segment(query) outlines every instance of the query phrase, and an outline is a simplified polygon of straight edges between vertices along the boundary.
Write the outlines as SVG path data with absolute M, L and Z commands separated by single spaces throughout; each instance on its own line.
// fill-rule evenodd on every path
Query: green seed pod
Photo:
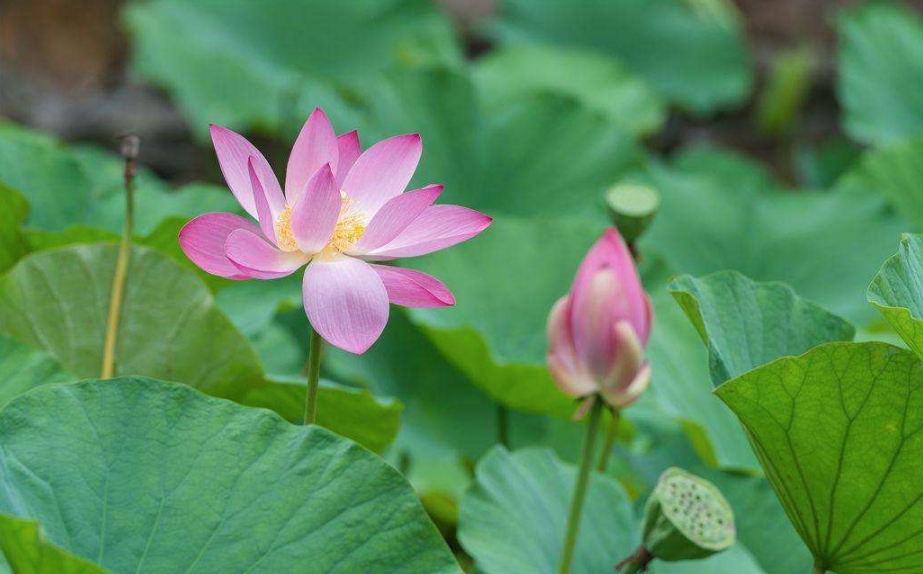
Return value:
M 611 220 L 625 240 L 631 246 L 643 233 L 652 221 L 660 204 L 659 193 L 651 187 L 632 183 L 621 183 L 613 186 L 606 193 L 605 198 Z
M 655 558 L 666 561 L 690 560 L 703 558 L 726 549 L 735 543 L 736 535 L 732 508 L 718 489 L 706 480 L 675 467 L 665 470 L 647 502 L 643 531 L 643 547 Z

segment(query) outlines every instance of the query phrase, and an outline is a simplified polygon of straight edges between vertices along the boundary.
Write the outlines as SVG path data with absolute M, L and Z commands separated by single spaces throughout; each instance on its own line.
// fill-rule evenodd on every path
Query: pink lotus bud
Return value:
M 650 365 L 642 357 L 651 331 L 652 313 L 650 301 L 642 286 L 630 251 L 616 230 L 610 227 L 586 255 L 577 273 L 570 293 L 558 300 L 551 311 L 548 323 L 549 346 L 547 361 L 550 372 L 561 390 L 568 395 L 578 398 L 598 393 L 613 407 L 622 408 L 634 402 L 646 388 L 650 379 Z

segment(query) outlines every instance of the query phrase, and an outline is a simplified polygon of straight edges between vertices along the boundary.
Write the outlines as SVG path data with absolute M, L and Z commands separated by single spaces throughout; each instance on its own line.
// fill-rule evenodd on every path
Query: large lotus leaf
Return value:
M 887 260 L 869 287 L 867 295 L 869 300 L 883 314 L 907 345 L 923 360 L 923 235 L 907 235 L 901 242 L 899 252 Z
M 923 232 L 923 137 L 915 137 L 866 152 L 852 169 L 845 173 L 837 183 L 837 188 L 852 191 L 880 193 L 889 201 L 903 218 L 913 232 Z M 923 108 L 919 111 L 923 116 Z
M 671 292 L 697 330 L 708 348 L 711 379 L 715 386 L 780 357 L 800 355 L 818 345 L 829 342 L 853 340 L 855 328 L 843 319 L 800 297 L 785 283 L 756 282 L 737 272 L 725 271 L 697 278 L 687 275 L 676 278 L 671 286 Z
M 46 351 L 28 346 L 8 336 L 0 335 L 0 409 L 17 396 L 35 387 L 45 384 L 66 382 L 76 380 L 74 376 L 64 370 L 58 361 Z
M 904 225 L 900 218 L 889 212 L 884 199 L 873 194 L 845 194 L 804 191 L 782 192 L 756 168 L 728 153 L 715 150 L 694 150 L 679 154 L 670 165 L 652 165 L 643 179 L 658 188 L 662 195 L 661 207 L 651 227 L 641 241 L 641 248 L 657 251 L 665 257 L 672 269 L 697 276 L 728 269 L 736 270 L 757 281 L 782 281 L 792 286 L 798 294 L 860 325 L 876 317 L 861 294 L 882 261 L 890 255 Z
M 516 409 L 569 416 L 574 410 L 574 402 L 555 387 L 545 365 L 547 315 L 556 300 L 567 293 L 582 256 L 600 234 L 603 225 L 592 225 L 582 219 L 497 217 L 488 231 L 476 239 L 426 258 L 406 262 L 440 278 L 453 290 L 457 300 L 456 306 L 448 309 L 412 309 L 411 316 L 449 360 L 497 401 Z
M 84 147 L 74 148 L 66 146 L 48 136 L 4 122 L 0 127 L 0 179 L 23 194 L 31 205 L 26 222 L 27 227 L 50 231 L 61 231 L 73 225 L 81 224 L 101 228 L 106 231 L 121 233 L 124 215 L 123 162 L 118 156 L 95 148 Z M 191 185 L 172 191 L 153 175 L 142 169 L 136 178 L 135 232 L 140 235 L 152 233 L 161 221 L 171 216 L 191 217 L 207 211 L 239 211 L 236 201 L 226 188 L 212 185 Z
M 205 396 L 188 387 L 140 377 L 40 388 L 12 402 L 0 415 L 0 511 L 42 522 L 49 540 L 63 549 L 117 573 L 207 573 L 224 571 L 338 573 L 460 574 L 460 569 L 403 477 L 381 459 L 358 445 L 316 426 L 293 426 L 272 413 Z
M 0 182 L 0 274 L 6 272 L 15 262 L 29 251 L 29 245 L 28 240 L 21 227 L 29 211 L 29 206 L 24 197 L 13 189 Z
M 112 573 L 88 560 L 74 555 L 49 541 L 41 525 L 33 520 L 22 519 L 0 512 L 0 573 L 7 574 L 112 574 Z
M 554 0 L 508 0 L 502 4 L 494 29 L 502 41 L 512 43 L 536 41 L 595 49 L 614 58 L 646 80 L 673 102 L 696 113 L 707 113 L 723 106 L 738 104 L 748 96 L 752 82 L 750 60 L 737 13 L 730 3 L 712 1 L 710 12 L 703 2 L 684 2 L 677 0 L 622 0 L 618 2 L 603 0 L 584 0 L 565 2 Z
M 640 149 L 620 128 L 602 113 L 572 97 L 550 94 L 536 94 L 491 105 L 480 98 L 473 81 L 460 73 L 444 69 L 404 72 L 390 73 L 387 87 L 374 102 L 370 121 L 371 141 L 399 133 L 420 132 L 424 142 L 423 156 L 412 186 L 438 182 L 447 186 L 440 202 L 460 204 L 492 214 L 524 216 L 580 214 L 597 221 L 603 221 L 605 190 L 628 172 L 641 166 L 644 159 Z
M 896 3 L 868 2 L 845 10 L 838 16 L 837 27 L 839 35 L 838 68 L 838 95 L 844 110 L 844 129 L 851 137 L 863 143 L 878 144 L 888 143 L 923 131 L 923 48 L 923 20 L 910 8 Z
M 380 400 L 366 389 L 353 388 L 322 379 L 318 391 L 318 407 L 316 423 L 358 443 L 375 452 L 381 452 L 393 442 L 398 433 L 403 405 L 394 399 Z M 291 422 L 299 424 L 303 421 L 307 385 L 306 379 L 299 377 L 270 377 L 265 384 L 253 389 L 240 401 L 244 404 L 273 410 Z
M 735 412 L 748 431 L 768 477 L 799 534 L 821 565 L 840 574 L 879 574 L 883 572 L 919 572 L 923 567 L 923 553 L 919 552 L 923 538 L 923 494 L 923 433 L 923 363 L 912 352 L 881 343 L 828 343 L 796 358 L 782 358 L 721 385 L 714 392 Z
M 486 574 L 545 574 L 555 571 L 558 563 L 576 472 L 575 468 L 562 462 L 548 449 L 529 449 L 511 453 L 497 446 L 478 463 L 475 484 L 462 499 L 459 527 L 459 539 L 466 551 L 475 558 L 478 568 Z M 616 563 L 630 554 L 639 544 L 640 529 L 625 491 L 617 481 L 607 475 L 593 474 L 590 482 L 572 569 L 573 574 L 593 574 L 612 571 Z M 705 561 L 651 564 L 651 574 L 716 574 L 727 572 L 746 574 L 763 574 L 746 550 L 738 547 Z
M 233 398 L 239 397 L 262 380 L 262 368 L 248 341 L 217 308 L 209 291 L 194 275 L 166 256 L 147 248 L 133 246 L 116 345 L 114 368 L 117 375 L 139 374 L 187 383 L 208 393 Z M 0 282 L 0 308 L 3 318 L 0 330 L 26 343 L 47 350 L 69 371 L 80 377 L 99 376 L 111 288 L 118 246 L 110 244 L 86 244 L 32 254 L 22 259 Z
M 344 102 L 356 103 L 368 89 L 374 99 L 374 77 L 383 70 L 397 65 L 454 64 L 461 60 L 451 23 L 426 0 L 360 0 L 343 3 L 323 0 L 265 0 L 257 3 L 246 0 L 162 0 L 132 5 L 125 14 L 134 45 L 133 67 L 140 76 L 173 92 L 198 135 L 206 136 L 209 122 L 240 129 L 251 127 L 269 129 L 286 135 L 293 134 L 316 104 L 322 106 L 334 119 L 354 118 L 355 112 Z
M 625 70 L 616 60 L 588 50 L 560 48 L 540 45 L 519 45 L 499 49 L 476 61 L 473 74 L 487 105 L 499 105 L 537 91 L 544 91 L 572 96 L 591 108 L 602 112 L 623 130 L 634 135 L 646 135 L 657 131 L 666 119 L 665 103 L 648 85 Z

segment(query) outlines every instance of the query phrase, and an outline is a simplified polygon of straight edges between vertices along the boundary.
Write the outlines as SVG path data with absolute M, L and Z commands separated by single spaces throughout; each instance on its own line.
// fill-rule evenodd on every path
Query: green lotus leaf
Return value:
M 733 410 L 750 434 L 754 448 L 788 516 L 820 566 L 841 574 L 879 574 L 883 572 L 916 572 L 923 569 L 923 504 L 923 483 L 919 479 L 923 465 L 923 362 L 912 352 L 882 343 L 827 343 L 797 358 L 782 358 L 722 384 L 713 392 Z
M 116 375 L 142 374 L 187 383 L 208 393 L 237 399 L 262 381 L 263 374 L 258 359 L 249 342 L 217 308 L 209 291 L 193 274 L 168 257 L 148 248 L 132 247 L 115 353 L 114 370 Z M 101 368 L 110 293 L 118 249 L 114 244 L 85 244 L 32 254 L 24 258 L 0 280 L 0 313 L 3 317 L 0 332 L 47 351 L 67 370 L 82 378 L 98 376 Z
M 887 260 L 869 287 L 867 295 L 869 300 L 885 317 L 911 350 L 915 351 L 919 357 L 923 360 L 923 235 L 907 235 L 901 242 L 899 252 Z
M 829 342 L 853 340 L 855 328 L 845 320 L 800 297 L 785 283 L 756 282 L 735 271 L 724 271 L 698 278 L 687 275 L 676 278 L 671 286 L 671 292 L 699 333 L 709 352 L 709 360 L 712 384 L 717 386 L 730 379 L 781 357 L 799 355 L 818 345 Z
M 230 571 L 331 573 L 462 574 L 451 553 L 424 512 L 414 492 L 400 474 L 375 455 L 348 440 L 316 426 L 294 426 L 272 413 L 205 396 L 190 387 L 143 378 L 125 378 L 40 388 L 11 402 L 0 415 L 0 512 L 42 522 L 47 540 L 63 550 L 119 574 L 146 572 L 188 574 Z
M 672 102 L 695 113 L 705 114 L 722 107 L 741 103 L 750 92 L 752 81 L 750 59 L 737 12 L 730 2 L 686 2 L 678 0 L 623 0 L 616 2 L 601 0 L 582 0 L 567 2 L 552 0 L 507 0 L 498 11 L 492 30 L 503 43 L 543 42 L 556 45 L 590 48 L 612 58 L 646 81 Z
M 0 409 L 15 397 L 38 386 L 55 383 L 70 382 L 77 380 L 75 376 L 65 371 L 57 360 L 46 351 L 28 346 L 8 336 L 0 335 Z
M 886 144 L 923 131 L 923 92 L 920 88 L 923 82 L 923 19 L 909 7 L 894 2 L 866 2 L 843 10 L 838 16 L 836 24 L 839 37 L 837 61 L 839 74 L 837 89 L 839 98 L 844 111 L 844 129 L 848 135 L 858 141 L 869 144 Z

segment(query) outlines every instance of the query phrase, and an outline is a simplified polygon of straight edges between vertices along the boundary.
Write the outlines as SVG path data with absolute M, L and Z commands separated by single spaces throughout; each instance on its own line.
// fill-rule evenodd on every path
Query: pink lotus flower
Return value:
M 548 324 L 549 347 L 547 361 L 550 372 L 561 390 L 568 395 L 579 398 L 598 393 L 613 407 L 622 408 L 634 402 L 646 388 L 650 379 L 650 364 L 642 358 L 652 326 L 652 310 L 650 301 L 641 284 L 634 261 L 628 248 L 616 230 L 609 228 L 586 255 L 577 273 L 570 293 L 557 301 L 550 314 Z
M 206 272 L 231 279 L 272 279 L 287 276 L 308 263 L 303 279 L 303 299 L 307 316 L 314 329 L 331 344 L 354 353 L 363 353 L 378 339 L 388 319 L 390 303 L 411 307 L 453 306 L 455 299 L 446 286 L 436 278 L 418 271 L 368 263 L 422 255 L 448 247 L 474 237 L 488 226 L 492 218 L 461 206 L 433 204 L 444 188 L 439 184 L 405 192 L 423 151 L 419 134 L 397 136 L 381 141 L 362 153 L 356 131 L 337 136 L 323 111 L 318 108 L 311 114 L 295 142 L 288 162 L 284 193 L 266 159 L 248 140 L 228 129 L 211 125 L 211 134 L 223 175 L 235 198 L 257 223 L 230 213 L 207 213 L 190 221 L 180 232 L 179 240 L 185 254 Z

